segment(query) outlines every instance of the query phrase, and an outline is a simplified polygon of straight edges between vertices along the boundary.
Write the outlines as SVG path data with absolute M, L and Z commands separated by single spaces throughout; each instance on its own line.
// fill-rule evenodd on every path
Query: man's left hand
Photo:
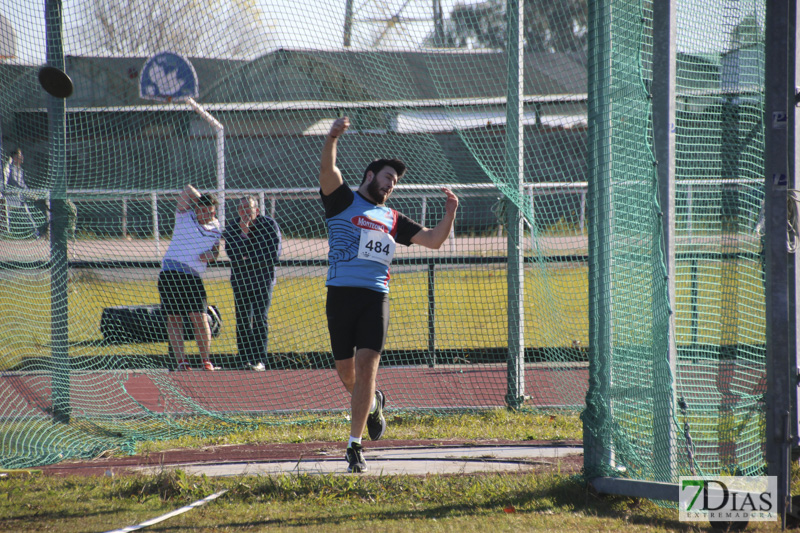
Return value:
M 449 189 L 445 187 L 442 187 L 442 191 L 446 196 L 445 210 L 447 214 L 451 215 L 455 215 L 455 213 L 459 204 L 459 201 L 455 194 Z

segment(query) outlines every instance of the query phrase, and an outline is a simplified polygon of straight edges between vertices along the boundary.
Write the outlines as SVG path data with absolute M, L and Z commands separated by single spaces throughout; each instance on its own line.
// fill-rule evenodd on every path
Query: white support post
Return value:
M 128 201 L 127 197 L 122 197 L 122 234 L 123 238 L 127 238 L 128 234 L 127 229 L 127 221 L 128 205 Z
M 580 194 L 580 207 L 579 224 L 579 228 L 582 235 L 584 230 L 585 224 L 586 202 L 586 192 L 582 191 Z
M 216 160 L 217 182 L 217 192 L 219 204 L 217 212 L 217 217 L 222 227 L 225 228 L 225 168 L 224 145 L 224 127 L 221 123 L 205 110 L 192 98 L 187 98 L 186 102 L 211 126 L 214 131 L 216 140 Z
M 693 236 L 693 222 L 692 218 L 693 208 L 693 188 L 690 182 L 687 189 L 687 206 L 686 210 L 687 214 L 687 230 L 690 240 Z
M 264 191 L 259 191 L 258 195 L 259 203 L 259 212 L 263 214 L 267 212 L 265 210 L 266 208 L 266 199 Z M 270 216 L 274 216 L 271 213 Z
M 161 257 L 160 238 L 158 212 L 158 195 L 155 191 L 150 194 L 151 198 L 151 212 L 153 228 L 153 233 L 155 244 L 157 257 Z
M 516 409 L 521 407 L 525 401 L 524 286 L 524 253 L 522 241 L 524 234 L 524 218 L 519 207 L 513 202 L 507 200 L 507 245 L 508 261 L 507 280 L 508 302 L 508 344 L 506 404 L 511 408 Z M 523 26 L 524 12 L 522 0 L 507 0 L 507 66 L 506 147 L 505 159 L 507 184 L 521 204 L 525 196 L 523 175 L 524 165 L 523 140 L 524 136 L 522 120 L 524 80 L 523 43 L 524 35 Z
M 535 206 L 534 202 L 535 194 L 533 186 L 526 186 L 526 191 L 530 201 L 531 209 L 530 233 L 529 248 L 531 250 L 535 250 L 536 248 L 534 240 L 535 238 Z

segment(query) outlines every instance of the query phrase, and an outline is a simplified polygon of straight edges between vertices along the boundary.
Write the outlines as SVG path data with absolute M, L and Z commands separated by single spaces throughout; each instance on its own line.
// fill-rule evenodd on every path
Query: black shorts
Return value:
M 334 360 L 343 360 L 353 358 L 357 350 L 364 348 L 381 352 L 385 344 L 389 323 L 389 303 L 388 294 L 362 288 L 346 287 L 328 287 L 326 307 L 326 311 Z
M 207 308 L 207 297 L 203 282 L 200 277 L 182 272 L 169 270 L 160 272 L 158 280 L 158 289 L 164 313 L 168 315 L 186 316 L 190 313 L 205 313 Z

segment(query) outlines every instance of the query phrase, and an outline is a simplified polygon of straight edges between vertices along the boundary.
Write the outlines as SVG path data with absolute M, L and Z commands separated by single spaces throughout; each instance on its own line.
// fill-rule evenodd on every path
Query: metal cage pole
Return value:
M 797 419 L 793 407 L 797 393 L 797 278 L 798 274 L 797 255 L 787 251 L 788 189 L 799 187 L 794 174 L 796 162 L 795 136 L 797 125 L 795 114 L 796 67 L 796 0 L 768 0 L 766 5 L 765 80 L 764 122 L 765 126 L 765 236 L 764 243 L 766 299 L 766 372 L 767 376 L 766 449 L 767 475 L 778 477 L 778 504 L 784 528 L 790 504 L 790 448 L 797 437 Z
M 656 480 L 664 482 L 676 482 L 676 441 L 674 421 L 676 403 L 677 351 L 675 332 L 676 291 L 675 218 L 675 136 L 676 130 L 675 115 L 676 95 L 677 42 L 676 0 L 661 0 L 653 3 L 653 72 L 652 95 L 653 133 L 661 224 L 662 243 L 655 242 L 654 253 L 661 253 L 666 267 L 666 280 L 661 269 L 655 269 L 653 283 L 653 340 L 665 343 L 653 349 L 654 455 L 657 459 L 656 468 Z M 663 308 L 666 293 L 668 309 Z
M 69 423 L 71 415 L 70 394 L 70 366 L 68 342 L 68 309 L 67 286 L 68 273 L 67 256 L 67 240 L 68 212 L 66 202 L 66 139 L 65 100 L 48 94 L 49 159 L 50 189 L 50 286 L 51 308 L 51 344 L 52 366 L 51 380 L 53 419 L 58 422 Z M 46 23 L 46 52 L 48 65 L 64 70 L 65 66 L 62 31 L 63 15 L 61 0 L 47 0 L 45 13 Z
M 508 347 L 506 404 L 513 409 L 521 407 L 524 402 L 525 381 L 524 366 L 525 345 L 524 340 L 524 261 L 523 238 L 523 219 L 520 208 L 515 202 L 507 201 L 507 237 L 508 263 L 507 278 L 508 304 Z M 522 111 L 524 87 L 523 66 L 523 0 L 507 0 L 507 35 L 508 39 L 507 58 L 508 71 L 507 76 L 506 137 L 506 177 L 509 188 L 516 195 L 517 201 L 524 202 L 523 156 L 523 138 Z
M 663 253 L 668 278 L 654 280 L 653 308 L 654 338 L 665 342 L 653 352 L 654 454 L 657 461 L 665 461 L 666 468 L 656 468 L 656 479 L 652 481 L 621 478 L 614 475 L 614 452 L 612 442 L 610 391 L 612 387 L 611 360 L 613 353 L 613 289 L 610 277 L 612 259 L 609 255 L 613 238 L 613 211 L 611 169 L 611 108 L 610 85 L 612 0 L 590 2 L 590 49 L 594 53 L 590 66 L 590 173 L 588 197 L 590 201 L 590 343 L 590 378 L 584 422 L 584 464 L 592 485 L 598 492 L 677 502 L 680 496 L 676 476 L 675 432 L 672 421 L 676 405 L 674 380 L 677 366 L 677 352 L 672 327 L 673 316 L 664 317 L 662 309 L 656 306 L 656 300 L 661 301 L 666 292 L 671 309 L 675 310 L 675 205 L 675 147 L 676 16 L 674 0 L 655 1 L 653 12 L 653 82 L 652 86 L 653 138 L 657 161 L 657 173 L 663 243 L 655 242 L 654 253 Z M 670 328 L 665 333 L 657 328 Z
M 583 420 L 584 468 L 590 477 L 607 472 L 613 460 L 612 436 L 610 427 L 611 413 L 610 391 L 611 387 L 611 356 L 613 349 L 613 317 L 611 267 L 610 253 L 613 236 L 610 222 L 613 215 L 613 199 L 611 177 L 611 102 L 610 93 L 611 59 L 611 0 L 589 2 L 588 126 L 587 153 L 587 206 L 589 269 L 589 383 Z

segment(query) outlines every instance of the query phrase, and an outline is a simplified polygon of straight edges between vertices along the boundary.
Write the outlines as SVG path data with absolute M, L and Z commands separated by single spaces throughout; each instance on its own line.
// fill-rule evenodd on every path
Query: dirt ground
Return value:
M 136 468 L 145 466 L 150 467 L 168 466 L 180 464 L 202 464 L 249 463 L 327 459 L 341 455 L 343 464 L 345 442 L 280 443 L 241 445 L 211 446 L 199 449 L 177 449 L 154 453 L 121 457 L 102 457 L 86 461 L 67 461 L 39 468 L 46 476 L 95 476 L 132 474 Z M 376 449 L 451 447 L 487 447 L 488 452 L 492 447 L 513 445 L 538 447 L 561 446 L 582 446 L 580 441 L 519 441 L 497 440 L 474 441 L 458 440 L 382 440 L 376 443 L 364 441 L 365 450 Z M 583 465 L 583 455 L 565 455 L 557 461 L 531 461 L 532 471 L 539 473 L 555 473 L 568 474 L 580 472 Z M 447 453 L 443 448 L 442 455 Z

